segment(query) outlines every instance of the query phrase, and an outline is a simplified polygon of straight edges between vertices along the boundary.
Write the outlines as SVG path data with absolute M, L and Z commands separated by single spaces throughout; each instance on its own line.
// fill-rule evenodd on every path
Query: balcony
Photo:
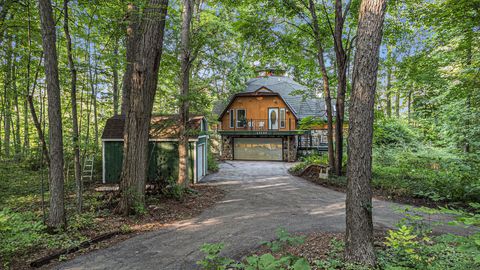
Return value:
M 302 134 L 305 132 L 302 130 L 297 130 L 295 120 L 290 119 L 282 120 L 260 119 L 245 119 L 241 120 L 231 121 L 235 123 L 222 123 L 218 130 L 222 134 L 252 135 L 283 135 Z

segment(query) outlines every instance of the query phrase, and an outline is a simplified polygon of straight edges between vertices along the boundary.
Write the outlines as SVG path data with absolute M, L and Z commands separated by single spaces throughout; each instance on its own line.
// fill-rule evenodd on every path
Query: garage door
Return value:
M 280 161 L 284 159 L 282 159 L 282 138 L 234 138 L 234 159 L 241 160 L 276 160 Z

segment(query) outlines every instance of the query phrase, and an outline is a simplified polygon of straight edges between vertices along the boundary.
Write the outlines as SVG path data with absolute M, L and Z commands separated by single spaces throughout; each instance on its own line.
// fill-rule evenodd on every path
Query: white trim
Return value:
M 124 141 L 124 139 L 102 139 L 102 142 L 111 141 Z
M 106 173 L 105 168 L 106 170 L 105 161 L 105 141 L 102 140 L 102 183 L 105 184 L 106 182 Z
M 193 182 L 195 185 L 198 181 L 197 172 L 197 157 L 196 159 L 197 151 L 197 144 L 195 141 L 193 152 L 193 160 L 194 162 L 193 175 L 194 173 L 193 178 Z

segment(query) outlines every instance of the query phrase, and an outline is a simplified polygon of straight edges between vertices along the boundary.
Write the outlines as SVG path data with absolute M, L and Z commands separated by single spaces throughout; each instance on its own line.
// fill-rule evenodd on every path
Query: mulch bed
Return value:
M 320 260 L 327 259 L 332 249 L 331 243 L 333 239 L 335 239 L 342 242 L 346 234 L 342 233 L 317 232 L 307 233 L 292 234 L 295 236 L 303 236 L 305 240 L 304 243 L 296 246 L 287 246 L 278 252 L 271 252 L 269 248 L 263 245 L 252 253 L 259 256 L 263 254 L 270 253 L 277 258 L 290 254 L 291 255 L 307 259 L 312 266 L 313 270 L 321 268 L 315 268 L 315 261 Z M 374 229 L 374 243 L 376 247 L 385 247 L 383 243 L 386 235 L 386 231 L 382 229 Z
M 445 207 L 448 203 L 440 201 L 435 202 L 426 198 L 421 198 L 405 196 L 393 193 L 387 190 L 373 188 L 373 196 L 375 199 L 389 201 L 417 206 L 423 206 L 432 208 L 436 208 L 441 206 Z M 346 183 L 336 179 L 322 179 L 318 177 L 320 169 L 313 165 L 312 165 L 299 172 L 291 174 L 301 177 L 309 181 L 336 191 L 346 193 Z
M 118 197 L 112 193 L 106 193 L 102 198 L 107 202 L 106 206 L 110 213 L 108 215 L 100 216 L 95 219 L 96 225 L 81 233 L 91 239 L 107 235 L 106 239 L 95 243 L 90 243 L 77 251 L 67 254 L 61 256 L 61 260 L 68 260 L 85 253 L 104 248 L 142 233 L 159 229 L 177 221 L 185 220 L 197 216 L 204 210 L 212 206 L 223 198 L 225 194 L 223 190 L 216 186 L 202 185 L 193 185 L 189 187 L 194 191 L 186 194 L 181 200 L 170 198 L 156 194 L 150 194 L 147 198 L 147 213 L 141 216 L 124 217 L 112 214 L 117 201 Z M 50 263 L 37 268 L 30 267 L 30 263 L 43 257 L 51 255 L 60 251 L 59 249 L 35 249 L 13 261 L 10 266 L 11 269 L 50 269 L 59 263 L 58 259 L 52 260 Z M 122 230 L 128 225 L 129 231 Z

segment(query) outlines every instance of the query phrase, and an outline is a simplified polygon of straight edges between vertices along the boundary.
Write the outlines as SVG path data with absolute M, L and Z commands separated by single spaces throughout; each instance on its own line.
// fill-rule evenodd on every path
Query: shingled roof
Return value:
M 174 139 L 178 138 L 179 120 L 178 115 L 157 115 L 151 117 L 150 132 L 150 139 Z M 123 134 L 125 122 L 125 115 L 119 115 L 109 118 L 107 121 L 102 135 L 102 139 L 123 139 Z M 192 138 L 198 137 L 202 131 L 202 126 L 202 121 L 206 121 L 204 116 L 191 116 L 188 123 L 187 128 L 189 133 L 189 137 Z M 203 126 L 206 129 L 206 122 Z
M 326 108 L 324 99 L 312 96 L 305 99 L 302 93 L 308 92 L 308 88 L 296 82 L 291 78 L 284 76 L 265 76 L 251 79 L 247 82 L 247 88 L 241 93 L 252 93 L 263 87 L 268 89 L 275 93 L 278 93 L 294 112 L 296 116 L 300 119 L 310 116 L 325 118 L 325 112 Z M 217 103 L 214 112 L 220 115 L 227 105 L 224 103 Z

